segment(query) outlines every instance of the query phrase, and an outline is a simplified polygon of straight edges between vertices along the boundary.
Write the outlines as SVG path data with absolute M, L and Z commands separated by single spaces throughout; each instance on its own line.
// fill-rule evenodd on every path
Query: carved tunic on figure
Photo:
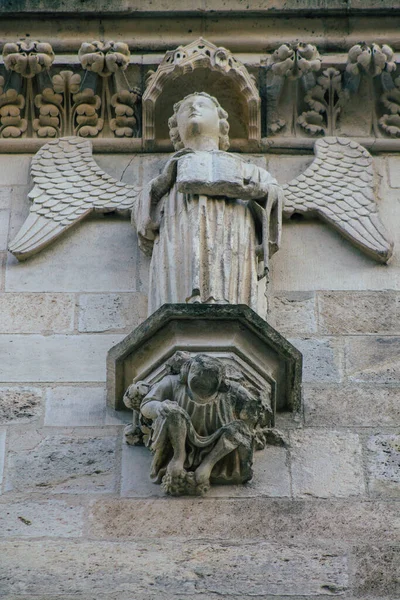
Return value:
M 178 352 L 169 365 L 170 373 L 146 390 L 145 384 L 140 382 L 129 387 L 124 398 L 125 404 L 141 414 L 134 428 L 130 427 L 127 433 L 127 441 L 132 444 L 142 443 L 144 431 L 147 436 L 147 443 L 154 454 L 150 476 L 153 482 L 162 484 L 166 492 L 173 495 L 206 493 L 210 483 L 223 484 L 239 484 L 251 480 L 252 474 L 253 450 L 264 446 L 268 435 L 272 435 L 270 428 L 272 413 L 269 393 L 265 392 L 264 396 L 250 392 L 238 383 L 227 378 L 223 361 L 208 355 L 200 354 L 193 357 Z
M 188 302 L 246 304 L 257 311 L 257 280 L 268 272 L 268 258 L 277 250 L 280 238 L 283 195 L 276 181 L 266 170 L 250 164 L 237 156 L 227 155 L 225 149 L 229 146 L 227 115 L 215 99 L 206 94 L 192 94 L 174 107 L 174 115 L 170 120 L 171 138 L 179 149 L 168 162 L 162 174 L 151 182 L 138 197 L 132 215 L 142 249 L 152 256 L 150 271 L 149 315 L 165 303 Z

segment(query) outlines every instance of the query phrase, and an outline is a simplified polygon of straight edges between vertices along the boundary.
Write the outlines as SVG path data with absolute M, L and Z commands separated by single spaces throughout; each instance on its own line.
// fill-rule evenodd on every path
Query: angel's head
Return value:
M 170 133 L 170 137 L 175 149 L 179 150 L 183 148 L 204 149 L 214 149 L 227 150 L 229 146 L 229 125 L 227 120 L 228 116 L 227 112 L 221 107 L 217 99 L 204 92 L 196 92 L 189 95 L 179 102 L 174 105 L 174 113 L 168 122 Z

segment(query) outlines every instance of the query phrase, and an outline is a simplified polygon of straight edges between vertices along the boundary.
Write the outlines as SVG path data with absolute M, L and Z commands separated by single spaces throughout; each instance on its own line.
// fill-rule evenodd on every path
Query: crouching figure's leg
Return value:
M 172 458 L 170 458 L 164 475 L 161 482 L 165 492 L 171 495 L 176 495 L 195 494 L 194 490 L 195 486 L 193 473 L 188 473 L 184 468 L 186 457 L 186 444 L 188 425 L 187 420 L 187 416 L 184 411 L 173 402 L 164 402 L 159 415 L 153 425 L 153 435 L 154 441 L 152 446 L 155 453 L 153 458 L 152 473 L 154 474 L 158 471 L 162 464 L 165 464 L 169 457 L 172 449 Z
M 217 462 L 238 448 L 240 454 L 241 462 L 249 465 L 248 472 L 248 477 L 244 477 L 244 481 L 252 478 L 251 466 L 253 449 L 252 437 L 248 428 L 242 421 L 234 421 L 223 427 L 223 431 L 219 439 L 212 450 L 204 459 L 195 472 L 196 490 L 196 494 L 203 495 L 209 490 L 211 473 Z

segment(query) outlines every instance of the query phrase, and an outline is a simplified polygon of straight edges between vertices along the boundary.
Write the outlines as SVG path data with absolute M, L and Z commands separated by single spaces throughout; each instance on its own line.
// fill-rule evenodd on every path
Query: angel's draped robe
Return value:
M 279 248 L 283 195 L 275 179 L 266 170 L 241 160 L 244 177 L 244 186 L 251 187 L 251 200 L 220 196 L 190 194 L 178 191 L 175 176 L 170 182 L 169 192 L 156 204 L 152 196 L 152 181 L 145 187 L 137 198 L 132 213 L 132 221 L 138 233 L 140 247 L 146 254 L 151 255 L 149 290 L 149 315 L 165 303 L 184 303 L 199 302 L 203 303 L 246 304 L 257 312 L 258 298 L 258 280 L 268 273 L 268 258 Z

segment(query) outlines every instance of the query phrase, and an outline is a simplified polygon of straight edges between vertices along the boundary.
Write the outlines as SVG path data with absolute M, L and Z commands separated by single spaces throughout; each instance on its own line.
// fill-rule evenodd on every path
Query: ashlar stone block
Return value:
M 7 293 L 2 293 L 0 296 L 0 333 L 68 333 L 73 331 L 74 311 L 75 300 L 73 294 Z
M 81 295 L 79 301 L 79 318 L 78 329 L 82 332 L 101 332 L 113 330 L 118 330 L 137 327 L 147 316 L 147 298 L 144 294 L 138 293 L 132 293 L 130 294 L 93 294 Z
M 318 294 L 319 322 L 319 331 L 324 334 L 333 335 L 360 334 L 395 334 L 400 332 L 400 296 L 394 292 L 366 292 L 322 292 Z
M 297 336 L 304 334 L 316 333 L 317 329 L 315 310 L 315 297 L 313 293 L 302 292 L 270 297 L 269 304 L 268 322 L 284 335 Z
M 52 493 L 70 493 L 74 494 L 107 493 L 114 491 L 116 482 L 116 463 L 115 454 L 116 438 L 109 436 L 101 437 L 93 433 L 90 437 L 66 435 L 50 435 L 41 439 L 33 448 L 26 450 L 13 451 L 12 445 L 9 453 L 6 486 L 7 491 L 16 491 L 39 490 L 44 488 Z
M 340 382 L 341 378 L 341 371 L 342 355 L 341 343 L 332 339 L 310 338 L 290 338 L 291 343 L 303 354 L 303 383 L 309 383 L 313 382 L 326 383 Z
M 23 387 L 0 387 L 0 423 L 17 422 L 23 422 L 29 420 L 33 420 L 38 418 L 41 412 L 42 406 L 42 389 L 25 386 Z
M 57 426 L 61 427 L 78 426 L 100 426 L 105 424 L 106 414 L 106 404 L 105 391 L 103 387 L 66 387 L 62 386 L 47 390 L 44 424 L 46 426 Z
M 369 483 L 370 491 L 375 495 L 400 499 L 400 434 L 377 434 L 370 437 L 367 442 L 368 458 Z
M 239 597 L 246 598 L 277 596 L 332 596 L 332 592 L 343 593 L 348 589 L 348 568 L 345 554 L 338 552 L 292 546 L 282 546 L 267 542 L 223 542 L 193 541 L 183 542 L 168 540 L 154 542 L 144 541 L 139 544 L 111 542 L 74 542 L 65 540 L 63 544 L 50 540 L 32 541 L 1 542 L 2 568 L 4 575 L 3 594 L 21 594 L 21 581 L 24 594 L 46 595 L 67 594 L 74 596 L 96 594 L 104 595 L 117 592 L 130 592 L 134 598 L 161 597 L 167 593 L 171 598 L 199 597 L 212 598 L 214 594 L 221 598 Z
M 6 434 L 6 430 L 4 429 L 0 429 L 0 494 L 1 492 L 1 488 L 3 480 L 3 473 L 5 458 L 5 450 Z
M 351 381 L 378 384 L 400 383 L 400 337 L 390 336 L 375 337 L 371 336 L 360 336 L 358 337 L 349 337 L 346 341 L 346 374 Z
M 9 502 L 0 505 L 0 537 L 6 538 L 13 537 L 19 538 L 44 537 L 81 537 L 84 524 L 84 507 L 60 500 L 52 500 L 42 501 L 26 500 L 28 501 Z
M 25 335 L 0 335 L 0 353 L 2 357 L 2 364 L 0 379 L 5 382 L 94 382 L 105 381 L 106 371 L 106 354 L 110 347 L 122 338 L 118 334 L 100 335 L 59 335 L 53 336 Z
M 305 420 L 306 426 L 320 426 L 369 427 L 380 426 L 395 427 L 400 425 L 400 387 L 358 385 L 354 384 L 341 385 L 323 386 L 304 385 L 303 390 L 303 399 Z
M 400 547 L 397 545 L 357 547 L 354 553 L 353 573 L 354 587 L 354 594 L 356 598 L 386 598 L 396 600 L 400 595 Z
M 311 429 L 295 430 L 290 432 L 292 481 L 294 497 L 344 497 L 365 494 L 365 488 L 363 470 L 361 446 L 359 436 L 353 433 Z

